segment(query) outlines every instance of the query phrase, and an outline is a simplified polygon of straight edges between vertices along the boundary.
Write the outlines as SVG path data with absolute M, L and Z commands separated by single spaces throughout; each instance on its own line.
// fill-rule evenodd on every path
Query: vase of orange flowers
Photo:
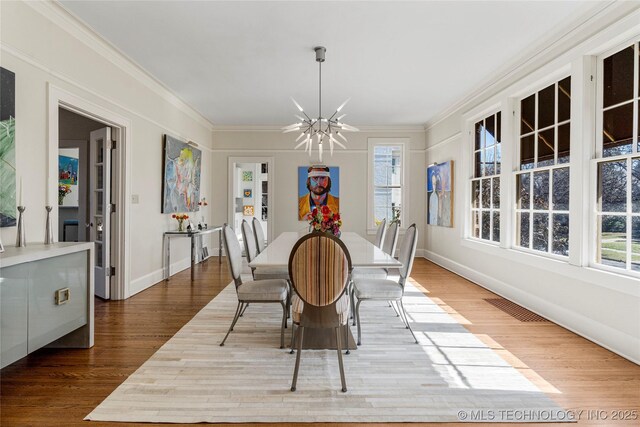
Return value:
M 184 231 L 184 221 L 188 219 L 189 217 L 188 215 L 184 214 L 173 214 L 172 217 L 178 221 L 178 231 Z
M 58 203 L 60 206 L 63 205 L 65 196 L 71 192 L 72 191 L 69 184 L 59 184 L 58 191 L 59 189 L 58 198 Z
M 342 224 L 340 213 L 334 212 L 327 206 L 323 206 L 319 209 L 315 207 L 309 215 L 309 221 L 310 231 L 317 232 L 323 232 L 330 233 L 339 238 L 341 234 L 340 228 Z

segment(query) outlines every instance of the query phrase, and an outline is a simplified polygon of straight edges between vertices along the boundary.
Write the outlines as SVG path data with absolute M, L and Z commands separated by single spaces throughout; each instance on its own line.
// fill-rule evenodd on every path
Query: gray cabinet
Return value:
M 0 366 L 3 367 L 25 356 L 28 352 L 27 340 L 28 326 L 28 288 L 27 281 L 29 264 L 20 264 L 14 266 L 1 269 L 0 296 Z
M 51 343 L 66 347 L 89 347 L 93 345 L 93 310 L 92 255 L 91 246 L 87 244 L 77 244 L 73 246 L 58 244 L 58 248 L 54 247 L 39 253 L 33 248 L 11 248 L 14 254 L 0 258 L 0 336 L 0 367 L 4 367 L 40 348 Z

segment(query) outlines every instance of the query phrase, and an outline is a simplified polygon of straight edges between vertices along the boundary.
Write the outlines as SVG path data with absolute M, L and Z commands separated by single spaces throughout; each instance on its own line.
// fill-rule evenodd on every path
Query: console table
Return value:
M 219 262 L 221 265 L 222 253 L 222 226 L 213 226 L 203 230 L 183 231 L 170 231 L 164 232 L 164 247 L 165 255 L 163 261 L 163 280 L 169 280 L 170 276 L 170 268 L 171 264 L 170 259 L 171 255 L 170 246 L 171 237 L 187 237 L 191 239 L 191 281 L 195 280 L 194 279 L 195 264 L 197 263 L 197 253 L 196 248 L 198 243 L 202 244 L 202 236 L 209 233 L 218 232 L 219 253 L 218 254 Z
M 4 253 L 0 254 L 0 367 L 5 367 L 32 352 L 44 346 L 71 348 L 88 348 L 94 345 L 94 243 L 64 243 L 60 242 L 48 245 L 31 243 L 26 247 L 6 247 Z

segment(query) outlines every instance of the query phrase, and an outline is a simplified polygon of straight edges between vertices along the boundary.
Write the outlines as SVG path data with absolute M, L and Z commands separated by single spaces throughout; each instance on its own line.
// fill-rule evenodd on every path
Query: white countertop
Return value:
M 400 262 L 387 254 L 367 240 L 356 233 L 352 232 L 342 232 L 341 239 L 346 245 L 351 257 L 353 267 L 364 268 L 397 268 L 403 266 Z M 253 268 L 264 267 L 288 267 L 289 256 L 292 249 L 298 239 L 307 234 L 307 232 L 284 232 L 277 237 L 272 243 L 249 264 Z
M 94 242 L 61 242 L 47 245 L 43 243 L 28 243 L 26 247 L 9 247 L 5 246 L 5 251 L 0 254 L 0 267 L 7 267 L 23 263 L 35 261 L 42 259 L 64 255 L 71 253 L 87 250 L 91 250 L 94 246 Z

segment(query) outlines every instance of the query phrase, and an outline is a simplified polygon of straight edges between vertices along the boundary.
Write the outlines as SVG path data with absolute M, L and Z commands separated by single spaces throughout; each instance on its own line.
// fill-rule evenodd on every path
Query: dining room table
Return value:
M 353 268 L 389 269 L 402 267 L 402 263 L 376 246 L 368 240 L 354 232 L 343 232 L 340 237 L 349 252 Z M 296 232 L 283 232 L 272 242 L 248 265 L 252 268 L 263 269 L 288 268 L 289 258 L 294 245 L 299 239 L 308 233 L 306 230 Z M 333 349 L 337 348 L 333 331 L 329 329 L 311 329 L 304 334 L 303 349 Z M 349 328 L 348 341 L 348 349 L 357 349 L 355 342 Z

